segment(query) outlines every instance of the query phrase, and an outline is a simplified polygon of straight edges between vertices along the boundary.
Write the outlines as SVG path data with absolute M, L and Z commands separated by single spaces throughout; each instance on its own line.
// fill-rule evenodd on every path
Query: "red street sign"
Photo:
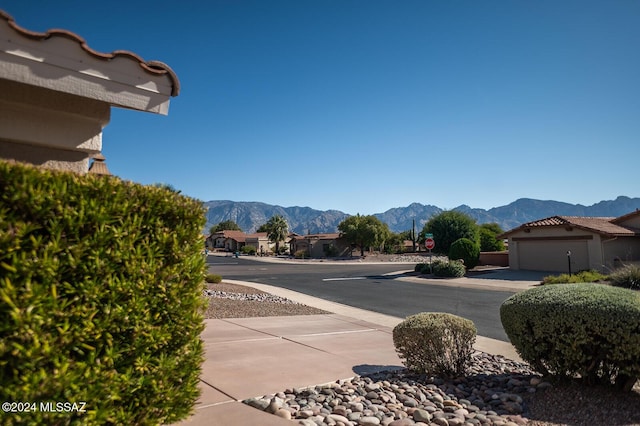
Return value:
M 432 250 L 435 246 L 435 242 L 433 238 L 427 238 L 425 241 L 425 247 L 430 250 Z

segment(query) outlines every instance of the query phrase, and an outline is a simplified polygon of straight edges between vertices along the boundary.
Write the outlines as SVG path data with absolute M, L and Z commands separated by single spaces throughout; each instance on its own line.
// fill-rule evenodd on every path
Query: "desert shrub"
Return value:
M 544 375 L 550 374 L 560 378 L 580 377 L 589 384 L 615 382 L 620 388 L 629 389 L 640 375 L 640 292 L 598 284 L 585 283 L 537 287 L 512 296 L 503 303 L 500 310 L 502 324 L 509 338 L 521 357 Z
M 609 276 L 609 281 L 611 285 L 618 287 L 622 287 L 631 289 L 640 290 L 640 266 L 636 265 L 626 265 L 616 270 L 611 274 Z
M 255 247 L 250 245 L 244 245 L 240 250 L 240 252 L 246 255 L 255 255 L 257 251 Z
M 430 274 L 432 273 L 432 269 L 429 263 L 418 263 L 414 269 L 415 271 L 420 273 L 423 274 Z
M 310 258 L 310 255 L 308 250 L 299 250 L 294 253 L 294 257 L 297 259 L 306 259 Z
M 205 281 L 208 283 L 220 283 L 222 280 L 222 276 L 215 274 L 207 274 L 205 278 Z
M 464 373 L 471 359 L 477 331 L 472 321 L 447 313 L 420 313 L 408 317 L 393 329 L 393 339 L 395 348 L 406 367 L 416 372 L 438 375 L 459 375 Z
M 449 252 L 449 260 L 462 260 L 467 269 L 471 269 L 477 265 L 479 261 L 480 250 L 478 245 L 472 241 L 466 238 L 460 238 L 452 243 Z
M 112 177 L 72 174 L 0 162 L 0 401 L 53 401 L 86 402 L 86 413 L 40 412 L 0 415 L 2 425 L 25 424 L 142 425 L 174 423 L 188 415 L 199 394 L 198 384 L 203 352 L 201 339 L 203 302 L 202 294 L 205 264 L 200 233 L 205 221 L 202 204 L 168 189 L 131 183 Z
M 607 276 L 597 271 L 593 270 L 588 270 L 584 271 L 581 271 L 575 274 L 569 275 L 570 274 L 551 275 L 543 278 L 542 284 L 553 284 L 576 283 L 593 283 L 602 281 L 607 279 Z
M 433 274 L 438 277 L 454 278 L 458 277 L 462 277 L 465 275 L 466 271 L 464 264 L 458 261 L 447 261 L 437 260 L 432 263 L 433 270 Z

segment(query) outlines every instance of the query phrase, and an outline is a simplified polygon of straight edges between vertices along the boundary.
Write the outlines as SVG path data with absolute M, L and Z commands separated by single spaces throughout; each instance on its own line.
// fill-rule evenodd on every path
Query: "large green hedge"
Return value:
M 85 412 L 61 413 L 39 412 L 27 414 L 1 413 L 1 424 L 157 424 L 174 422 L 188 416 L 199 393 L 197 385 L 203 356 L 202 343 L 199 336 L 202 329 L 204 263 L 200 233 L 205 221 L 201 203 L 166 189 L 125 182 L 115 177 L 100 177 L 42 170 L 34 167 L 0 162 L 0 401 L 31 402 L 86 402 Z
M 575 284 L 549 285 L 528 290 L 511 297 L 504 302 L 500 310 L 501 320 L 506 333 L 522 358 L 543 374 L 549 374 L 559 377 L 578 377 L 591 384 L 615 382 L 621 389 L 629 389 L 640 375 L 640 292 L 598 284 Z

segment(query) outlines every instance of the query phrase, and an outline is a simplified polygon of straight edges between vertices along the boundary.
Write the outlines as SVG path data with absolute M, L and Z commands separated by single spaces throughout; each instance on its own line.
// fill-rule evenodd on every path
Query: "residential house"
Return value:
M 92 159 L 91 173 L 109 174 L 102 153 L 102 129 L 110 122 L 111 106 L 167 115 L 170 98 L 178 95 L 180 87 L 176 74 L 164 63 L 144 60 L 133 52 L 120 50 L 105 54 L 91 49 L 82 37 L 70 31 L 57 29 L 40 33 L 21 28 L 8 13 L 0 10 L 0 158 L 82 173 L 88 173 Z
M 502 238 L 508 238 L 509 254 L 509 265 L 511 269 L 517 269 L 564 272 L 592 269 L 607 272 L 623 263 L 640 262 L 640 210 L 631 213 L 618 217 L 591 217 L 555 216 L 526 223 L 501 235 Z
M 350 256 L 352 248 L 350 244 L 341 237 L 339 233 L 327 233 L 325 234 L 291 235 L 289 243 L 290 247 L 290 253 L 294 254 L 297 252 L 304 251 L 313 258 L 336 257 Z
M 243 231 L 235 230 L 224 230 L 213 233 L 207 237 L 207 245 L 210 249 L 228 251 L 234 252 L 242 248 L 246 242 L 246 235 Z
M 271 254 L 274 250 L 275 244 L 270 242 L 266 232 L 260 233 L 247 234 L 245 237 L 245 242 L 247 246 L 253 246 L 256 250 L 256 254 Z
M 268 239 L 266 232 L 249 234 L 245 234 L 243 231 L 237 230 L 224 230 L 213 233 L 206 238 L 206 243 L 207 247 L 216 250 L 235 252 L 241 249 L 245 246 L 253 246 L 258 254 L 262 253 L 267 254 L 272 253 L 274 245 Z

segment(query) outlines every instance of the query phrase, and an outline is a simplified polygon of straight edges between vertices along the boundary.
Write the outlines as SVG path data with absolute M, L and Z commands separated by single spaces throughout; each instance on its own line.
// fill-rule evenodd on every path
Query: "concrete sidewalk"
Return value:
M 255 283 L 225 280 L 227 282 L 242 284 L 328 311 L 333 314 L 256 318 L 222 319 L 206 320 L 206 328 L 202 334 L 206 358 L 201 376 L 202 394 L 196 405 L 195 415 L 177 425 L 184 426 L 240 426 L 244 425 L 285 426 L 297 423 L 261 411 L 240 402 L 245 399 L 279 392 L 289 388 L 314 386 L 367 373 L 402 366 L 393 346 L 392 330 L 402 319 L 331 302 L 278 287 Z M 514 274 L 501 279 L 467 278 L 447 280 L 406 277 L 399 279 L 415 281 L 425 285 L 440 285 L 480 287 L 498 290 L 521 291 L 534 286 L 540 281 L 513 280 Z M 475 347 L 479 350 L 516 360 L 520 359 L 511 344 L 478 335 Z

